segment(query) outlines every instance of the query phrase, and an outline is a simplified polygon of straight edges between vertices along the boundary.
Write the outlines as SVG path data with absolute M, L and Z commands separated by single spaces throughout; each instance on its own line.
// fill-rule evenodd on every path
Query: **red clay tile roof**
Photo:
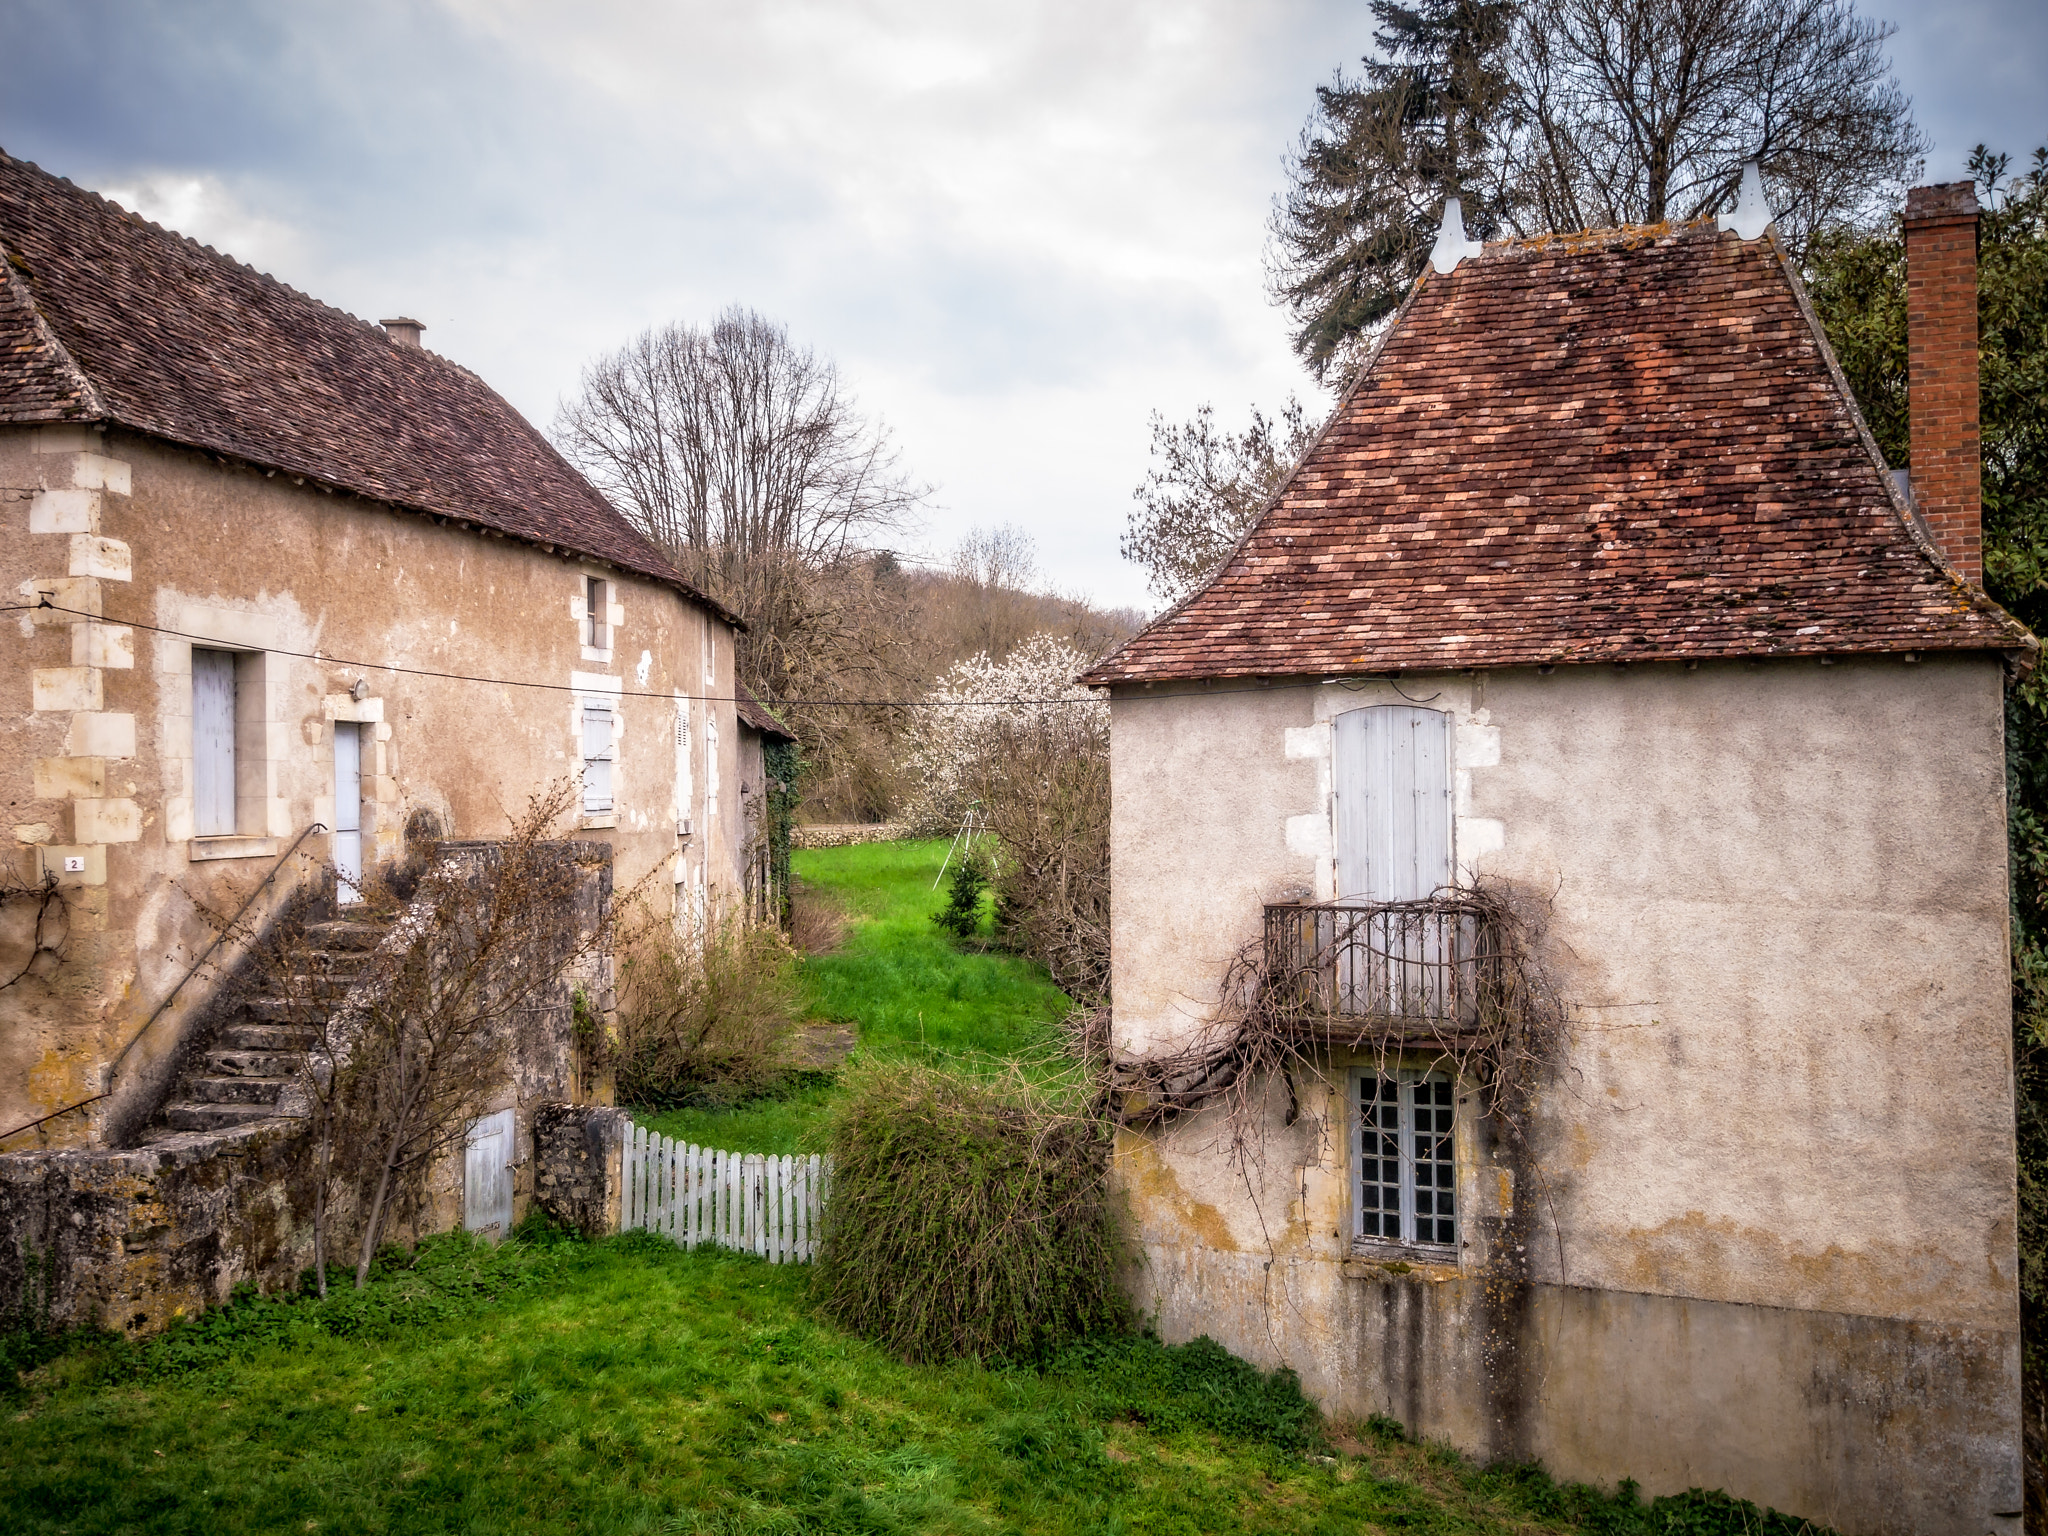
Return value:
M 1083 682 L 1329 674 L 1601 661 L 1951 650 L 2038 651 L 2019 623 L 1947 568 L 1908 523 L 1799 290 L 1769 237 L 1752 243 L 1696 225 L 1495 247 L 1446 275 L 1426 274 L 1320 440 L 1209 584 L 1094 666 Z
M 320 482 L 395 506 L 457 520 L 662 581 L 733 621 L 734 617 L 695 589 L 505 401 L 468 370 L 423 349 L 397 345 L 379 328 L 326 305 L 33 166 L 0 153 L 0 258 L 8 264 L 0 298 L 0 423 L 99 421 Z

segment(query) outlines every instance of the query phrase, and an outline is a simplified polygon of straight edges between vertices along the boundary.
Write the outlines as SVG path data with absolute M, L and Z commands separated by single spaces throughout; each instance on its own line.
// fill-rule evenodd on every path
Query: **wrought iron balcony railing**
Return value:
M 1266 985 L 1270 999 L 1286 1011 L 1328 1021 L 1353 1020 L 1365 1028 L 1397 1034 L 1466 1034 L 1480 1029 L 1498 985 L 1502 952 L 1491 908 L 1446 894 L 1429 900 L 1393 903 L 1338 902 L 1273 904 L 1265 906 Z

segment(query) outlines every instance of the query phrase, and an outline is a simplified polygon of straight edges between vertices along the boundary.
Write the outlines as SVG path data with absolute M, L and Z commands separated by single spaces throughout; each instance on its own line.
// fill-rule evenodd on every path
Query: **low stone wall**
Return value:
M 311 1191 L 301 1121 L 276 1118 L 229 1129 L 181 1133 L 136 1149 L 60 1151 L 0 1157 L 0 1317 L 26 1307 L 59 1327 L 94 1324 L 130 1334 L 150 1332 L 225 1301 L 236 1285 L 249 1280 L 266 1289 L 291 1284 L 311 1262 Z
M 871 824 L 837 824 L 801 826 L 792 829 L 791 842 L 794 849 L 830 848 L 862 843 L 894 841 L 910 836 L 910 826 L 900 823 L 875 823 Z
M 631 1122 L 628 1112 L 610 1106 L 546 1103 L 534 1109 L 534 1200 L 552 1219 L 594 1237 L 619 1230 L 624 1144 Z

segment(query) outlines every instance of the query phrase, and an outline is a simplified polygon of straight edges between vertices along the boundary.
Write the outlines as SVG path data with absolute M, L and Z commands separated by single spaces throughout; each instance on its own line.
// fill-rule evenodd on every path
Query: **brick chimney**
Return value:
M 1983 581 L 1977 301 L 1977 238 L 1979 209 L 1971 181 L 1910 189 L 1903 216 L 1907 259 L 1911 494 L 1940 551 L 1969 581 Z

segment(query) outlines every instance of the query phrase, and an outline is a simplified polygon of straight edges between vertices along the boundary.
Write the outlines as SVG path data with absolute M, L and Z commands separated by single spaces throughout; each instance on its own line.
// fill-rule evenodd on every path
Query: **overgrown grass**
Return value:
M 1299 1392 L 1204 1343 L 1173 1349 L 1133 1336 L 1078 1345 L 1043 1370 L 909 1366 L 806 1315 L 803 1271 L 638 1236 L 589 1244 L 531 1227 L 495 1251 L 453 1236 L 423 1244 L 416 1267 L 382 1264 L 370 1289 L 315 1302 L 248 1301 L 140 1346 L 107 1339 L 78 1345 L 36 1370 L 0 1424 L 0 1506 L 10 1532 L 300 1532 L 1264 1532 L 1756 1531 L 1754 1509 L 1662 1501 L 1656 1510 L 1554 1485 L 1528 1468 L 1483 1472 L 1447 1452 L 1371 1435 L 1322 1445 Z
M 785 1154 L 808 1150 L 807 1141 L 815 1136 L 822 1114 L 841 1095 L 835 1078 L 829 1073 L 803 1073 L 774 1094 L 750 1099 L 729 1107 L 699 1107 L 664 1110 L 634 1109 L 635 1121 L 661 1134 L 688 1142 L 732 1150 Z
M 909 1052 L 1004 1062 L 1045 1052 L 1056 1042 L 1055 1024 L 1072 1005 L 1039 964 L 1015 956 L 955 943 L 931 920 L 947 901 L 945 889 L 932 889 L 949 845 L 943 840 L 870 844 L 798 852 L 793 859 L 794 875 L 838 900 L 851 918 L 846 942 L 838 952 L 808 958 L 802 965 L 807 1007 L 814 1016 L 857 1025 L 863 1050 L 884 1054 Z
M 1057 1023 L 1072 1005 L 1038 963 L 948 936 L 931 919 L 947 902 L 946 888 L 933 889 L 949 846 L 943 839 L 796 851 L 793 874 L 846 913 L 845 939 L 835 951 L 804 957 L 799 969 L 803 1013 L 810 1018 L 854 1026 L 863 1056 L 921 1060 L 965 1071 L 987 1071 L 1052 1053 L 1059 1043 Z M 811 1080 L 769 1097 L 757 1097 L 726 1109 L 635 1110 L 639 1122 L 666 1135 L 740 1151 L 794 1152 L 816 1142 L 835 1093 Z

